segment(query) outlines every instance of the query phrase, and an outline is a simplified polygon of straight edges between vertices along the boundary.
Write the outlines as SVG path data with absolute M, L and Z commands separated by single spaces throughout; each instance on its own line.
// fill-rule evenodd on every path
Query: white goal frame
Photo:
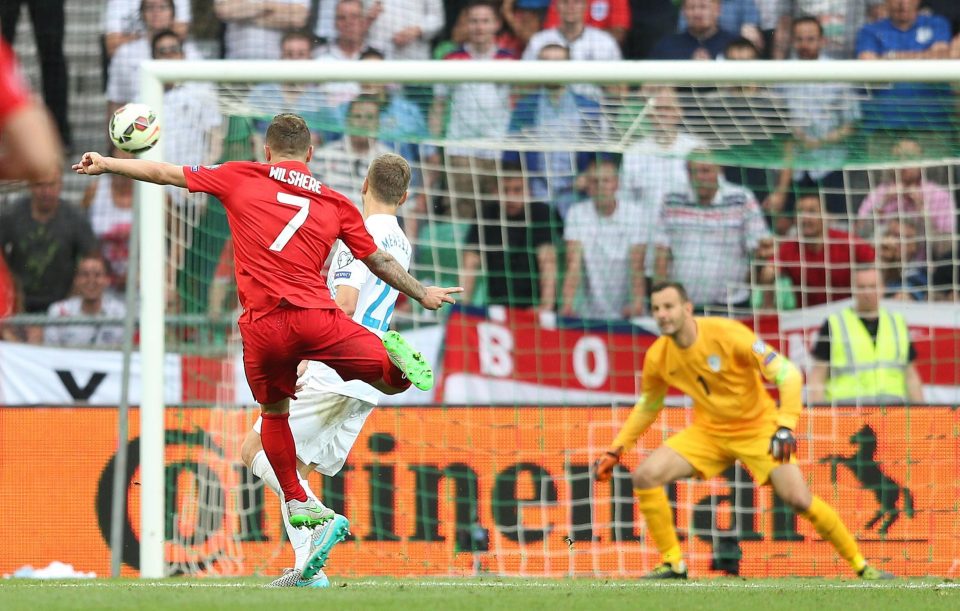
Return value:
M 616 84 L 621 83 L 679 83 L 702 84 L 752 82 L 759 83 L 822 82 L 885 83 L 890 82 L 960 82 L 960 60 L 855 61 L 729 61 L 507 62 L 481 62 L 404 61 L 386 62 L 196 61 L 145 61 L 141 68 L 141 100 L 163 115 L 163 84 L 172 82 L 197 81 L 245 83 L 250 82 L 304 82 L 349 81 L 393 83 L 425 83 L 495 82 L 515 84 L 568 83 Z M 164 486 L 164 403 L 165 257 L 164 232 L 163 187 L 138 182 L 141 258 L 140 352 L 142 367 L 142 400 L 140 408 L 141 519 L 140 570 L 141 578 L 162 578 L 167 573 L 164 552 L 165 495 Z M 161 147 L 156 147 L 141 156 L 146 159 L 162 161 Z

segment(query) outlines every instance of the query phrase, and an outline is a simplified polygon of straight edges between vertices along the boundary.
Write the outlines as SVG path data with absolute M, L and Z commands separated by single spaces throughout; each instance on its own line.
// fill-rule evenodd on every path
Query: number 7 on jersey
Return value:
M 308 217 L 310 202 L 309 198 L 294 195 L 283 192 L 277 192 L 277 199 L 278 203 L 299 207 L 300 209 L 291 219 L 286 225 L 270 246 L 270 250 L 280 252 L 290 240 L 298 229 L 302 226 Z

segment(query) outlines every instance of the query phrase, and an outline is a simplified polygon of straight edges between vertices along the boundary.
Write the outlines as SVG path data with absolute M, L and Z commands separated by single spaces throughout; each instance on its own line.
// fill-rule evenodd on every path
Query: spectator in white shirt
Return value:
M 177 84 L 166 84 L 163 105 L 163 134 L 160 140 L 165 161 L 181 165 L 208 165 L 217 161 L 222 151 L 223 137 L 221 129 L 222 119 L 216 89 L 208 82 L 186 82 Z M 172 29 L 158 33 L 153 40 L 152 53 L 153 59 L 176 60 L 185 59 L 182 39 Z M 198 203 L 206 201 L 202 194 L 189 194 L 183 189 L 168 187 L 168 193 L 177 206 L 192 202 Z
M 366 36 L 367 30 L 362 0 L 340 0 L 336 3 L 335 18 L 335 34 L 332 40 L 319 47 L 315 55 L 317 59 L 326 60 L 359 60 L 362 52 L 366 47 Z
M 96 178 L 85 191 L 80 207 L 86 211 L 93 231 L 100 244 L 100 251 L 109 268 L 111 288 L 120 292 L 125 289 L 128 267 L 130 234 L 133 222 L 134 180 L 120 175 L 105 174 Z M 114 147 L 111 153 L 112 158 L 133 159 L 134 155 Z
M 585 24 L 586 0 L 557 0 L 557 7 L 559 22 L 556 28 L 546 29 L 532 36 L 521 58 L 527 60 L 537 59 L 542 48 L 549 44 L 558 44 L 569 48 L 571 60 L 604 60 L 613 61 L 622 59 L 621 50 L 615 38 L 605 31 Z
M 367 34 L 369 45 L 385 54 L 388 59 L 430 60 L 431 40 L 442 30 L 445 23 L 445 10 L 442 0 L 376 0 L 366 14 L 369 25 Z
M 74 295 L 66 299 L 55 302 L 49 306 L 48 317 L 55 319 L 80 317 L 123 318 L 126 312 L 125 303 L 108 292 L 110 278 L 106 263 L 100 255 L 86 255 L 79 260 L 74 279 Z M 117 347 L 123 342 L 123 326 L 119 324 L 91 323 L 84 323 L 73 325 L 48 325 L 44 332 L 44 340 L 46 344 L 53 346 L 86 347 Z
M 445 150 L 449 185 L 456 214 L 469 220 L 476 218 L 478 200 L 493 195 L 496 191 L 496 158 L 501 154 L 497 150 L 471 145 L 469 141 L 497 141 L 506 135 L 510 119 L 511 110 L 509 85 L 498 83 L 464 83 L 455 85 L 437 85 L 434 90 L 434 99 L 430 114 L 430 131 L 439 137 L 445 132 L 450 145 Z M 473 0 L 465 10 L 469 40 L 462 46 L 444 57 L 445 61 L 484 61 L 517 59 L 512 53 L 497 46 L 496 35 L 502 25 L 496 7 L 485 0 Z M 465 141 L 467 146 L 456 146 Z
M 310 0 L 216 0 L 214 7 L 217 17 L 225 23 L 224 42 L 225 59 L 280 59 L 280 43 L 284 32 L 303 28 L 306 24 L 309 12 Z
M 339 0 L 336 6 L 335 17 L 336 34 L 334 40 L 320 47 L 315 55 L 319 61 L 359 61 L 362 52 L 366 49 L 366 25 L 362 0 Z M 322 83 L 319 88 L 326 96 L 325 102 L 329 108 L 336 108 L 350 101 L 360 93 L 360 84 L 352 81 Z
M 579 315 L 584 318 L 619 319 L 642 315 L 644 311 L 645 281 L 642 262 L 645 245 L 644 220 L 638 210 L 619 196 L 619 160 L 608 158 L 593 158 L 587 168 L 589 200 L 577 204 L 570 208 L 564 223 L 564 236 L 566 243 L 566 274 L 563 285 L 561 314 L 565 316 Z M 577 305 L 577 296 L 582 284 L 583 297 Z
M 141 63 L 152 58 L 151 46 L 153 38 L 158 33 L 165 30 L 171 30 L 183 37 L 174 27 L 176 23 L 175 8 L 179 8 L 174 0 L 143 0 L 141 5 L 142 9 L 135 14 L 142 17 L 140 34 L 117 48 L 109 67 L 107 81 L 108 116 L 124 104 L 138 100 L 140 88 L 139 75 Z M 184 54 L 187 59 L 202 59 L 202 54 L 189 42 L 184 44 Z
M 660 229 L 654 239 L 657 249 L 656 278 L 679 281 L 689 288 L 691 301 L 701 307 L 714 306 L 722 311 L 732 307 L 746 307 L 750 298 L 750 270 L 751 256 L 763 262 L 773 256 L 773 241 L 757 201 L 748 189 L 725 182 L 719 165 L 692 157 L 688 162 L 689 186 L 684 189 L 666 194 L 660 217 Z
M 660 214 L 660 210 L 666 193 L 684 189 L 687 184 L 686 158 L 692 151 L 705 147 L 703 141 L 681 129 L 682 113 L 676 90 L 669 86 L 647 86 L 640 92 L 648 96 L 647 116 L 650 120 L 641 138 L 624 152 L 621 185 L 630 201 L 637 202 L 644 218 L 649 219 L 648 251 L 650 255 L 645 258 L 646 275 L 651 277 L 654 272 L 652 229 Z
M 149 44 L 149 32 L 145 26 L 151 18 L 150 13 L 161 10 L 161 6 L 169 3 L 157 3 L 150 0 L 107 0 L 104 8 L 102 26 L 105 35 L 104 39 L 107 55 L 110 59 L 123 44 L 144 38 Z M 175 9 L 176 19 L 171 25 L 163 26 L 174 30 L 182 37 L 186 37 L 191 20 L 191 0 L 170 0 L 171 10 Z

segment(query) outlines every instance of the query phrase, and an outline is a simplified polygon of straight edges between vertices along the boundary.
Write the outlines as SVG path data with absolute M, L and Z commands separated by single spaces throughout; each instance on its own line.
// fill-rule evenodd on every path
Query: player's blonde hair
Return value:
M 298 115 L 291 113 L 282 113 L 275 116 L 266 131 L 265 142 L 274 154 L 284 157 L 305 157 L 311 143 L 311 137 L 309 129 L 304 119 Z
M 374 158 L 369 167 L 367 177 L 369 188 L 377 199 L 385 203 L 397 205 L 407 191 L 411 177 L 411 170 L 407 161 L 399 155 L 391 153 L 386 153 Z

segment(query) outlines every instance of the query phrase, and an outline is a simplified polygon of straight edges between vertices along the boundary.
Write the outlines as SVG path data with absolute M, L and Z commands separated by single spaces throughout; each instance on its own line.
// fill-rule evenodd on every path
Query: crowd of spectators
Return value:
M 865 92 L 845 83 L 705 87 L 557 85 L 522 87 L 485 83 L 430 86 L 342 83 L 261 83 L 245 90 L 238 114 L 248 127 L 238 139 L 214 86 L 202 83 L 171 84 L 165 90 L 164 158 L 187 166 L 257 156 L 263 124 L 280 110 L 301 113 L 314 131 L 316 151 L 310 166 L 325 183 L 356 199 L 369 160 L 385 151 L 400 152 L 416 169 L 404 224 L 418 250 L 414 269 L 427 277 L 445 264 L 468 290 L 464 301 L 534 308 L 584 318 L 624 319 L 646 314 L 646 287 L 661 277 L 681 280 L 699 307 L 721 311 L 759 307 L 808 307 L 850 297 L 853 266 L 875 264 L 887 297 L 921 301 L 955 299 L 957 216 L 952 169 L 925 162 L 927 133 L 949 142 L 957 115 L 950 87 L 902 83 Z M 778 59 L 794 61 L 875 60 L 960 58 L 959 11 L 949 2 L 892 0 L 214 0 L 202 17 L 218 26 L 220 38 L 201 37 L 188 0 L 105 0 L 103 32 L 107 113 L 137 97 L 139 63 L 146 59 L 280 59 L 286 61 L 543 61 L 649 59 L 723 61 Z M 61 200 L 59 183 L 33 186 L 30 195 L 0 210 L 0 250 L 17 287 L 19 312 L 116 313 L 114 296 L 125 284 L 133 191 L 129 180 L 107 176 L 90 183 L 79 208 Z M 34 23 L 43 72 L 43 95 L 68 146 L 62 14 Z M 172 215 L 202 224 L 207 201 L 170 192 Z M 718 161 L 714 152 L 752 148 L 784 161 L 776 166 Z M 850 172 L 851 138 L 877 158 L 892 160 L 885 170 Z M 5 2 L 0 17 L 4 37 L 13 39 L 21 3 L 34 13 L 34 1 Z M 85 334 L 74 331 L 50 335 L 62 343 L 103 343 L 110 333 Z M 582 142 L 625 142 L 619 154 L 585 152 Z M 544 144 L 511 148 L 500 141 Z

